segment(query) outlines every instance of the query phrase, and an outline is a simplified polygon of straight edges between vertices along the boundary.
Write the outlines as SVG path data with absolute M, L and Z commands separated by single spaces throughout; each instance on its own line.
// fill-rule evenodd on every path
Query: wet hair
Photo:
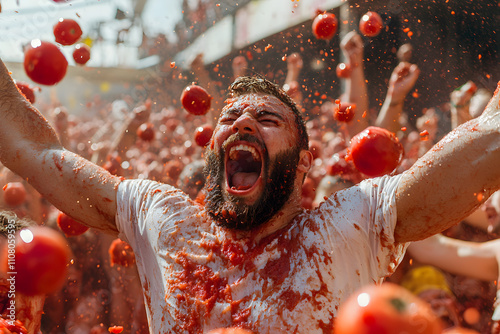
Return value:
M 14 227 L 14 231 L 18 231 L 31 226 L 38 225 L 34 222 L 26 218 L 21 219 L 17 217 L 15 213 L 8 211 L 0 211 L 0 237 L 6 237 L 12 230 L 12 224 Z
M 240 76 L 229 87 L 229 97 L 236 97 L 247 94 L 254 93 L 262 93 L 274 96 L 283 102 L 291 109 L 295 116 L 299 139 L 299 148 L 307 150 L 309 149 L 309 141 L 304 119 L 291 97 L 282 89 L 276 84 L 260 76 Z

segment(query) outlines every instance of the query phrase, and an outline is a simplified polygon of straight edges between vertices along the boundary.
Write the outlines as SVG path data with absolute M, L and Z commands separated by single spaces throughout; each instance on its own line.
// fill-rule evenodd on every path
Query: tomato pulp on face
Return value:
M 262 177 L 264 165 L 264 157 L 266 153 L 272 163 L 277 154 L 292 148 L 296 148 L 298 140 L 297 130 L 290 129 L 296 129 L 295 116 L 288 106 L 276 97 L 260 93 L 251 93 L 230 99 L 223 110 L 213 137 L 214 148 L 216 152 L 220 152 L 224 147 L 225 155 L 225 188 L 227 192 L 235 196 L 246 196 L 250 201 L 257 198 L 262 187 Z M 250 138 L 248 140 L 233 140 L 237 135 Z

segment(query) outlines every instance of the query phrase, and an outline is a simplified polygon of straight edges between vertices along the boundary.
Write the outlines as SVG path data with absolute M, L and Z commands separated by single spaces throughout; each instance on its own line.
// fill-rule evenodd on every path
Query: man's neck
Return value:
M 253 245 L 259 244 L 261 240 L 274 233 L 288 226 L 294 219 L 298 215 L 303 211 L 301 204 L 301 197 L 294 192 L 290 197 L 281 210 L 280 210 L 268 221 L 260 226 L 248 231 L 235 231 L 234 235 L 236 239 L 249 239 Z

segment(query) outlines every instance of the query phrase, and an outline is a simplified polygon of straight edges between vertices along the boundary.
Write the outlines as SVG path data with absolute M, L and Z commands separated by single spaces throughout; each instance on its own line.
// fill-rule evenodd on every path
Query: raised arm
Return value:
M 347 96 L 348 101 L 343 101 L 357 104 L 356 105 L 356 112 L 353 120 L 348 123 L 348 130 L 351 137 L 365 129 L 368 125 L 369 116 L 362 117 L 364 114 L 368 112 L 369 105 L 368 94 L 364 71 L 363 57 L 364 55 L 364 46 L 363 41 L 360 35 L 354 31 L 351 31 L 342 39 L 340 47 L 351 67 L 351 75 L 346 81 L 345 95 Z
M 77 155 L 65 149 L 58 140 L 56 133 L 46 120 L 18 91 L 5 65 L 0 59 L 0 160 L 5 166 L 25 179 L 48 200 L 57 207 L 82 223 L 103 231 L 112 232 L 117 232 L 114 218 L 116 211 L 116 189 L 121 179 L 111 175 L 105 170 Z
M 488 281 L 493 281 L 498 279 L 499 269 L 496 254 L 500 252 L 500 239 L 482 243 L 464 241 L 450 238 L 437 234 L 424 240 L 411 243 L 407 249 L 411 257 L 422 263 L 429 264 L 451 273 Z
M 400 62 L 390 76 L 388 89 L 385 100 L 375 122 L 376 126 L 384 128 L 395 133 L 400 130 L 399 118 L 403 112 L 404 102 L 407 95 L 414 86 L 418 78 L 420 72 L 417 65 L 404 62 Z
M 482 115 L 456 128 L 446 136 L 421 158 L 408 170 L 404 172 L 398 187 L 396 199 L 397 211 L 397 223 L 395 233 L 396 240 L 400 242 L 407 241 L 421 240 L 439 232 L 459 222 L 467 216 L 494 192 L 500 188 L 500 85 Z

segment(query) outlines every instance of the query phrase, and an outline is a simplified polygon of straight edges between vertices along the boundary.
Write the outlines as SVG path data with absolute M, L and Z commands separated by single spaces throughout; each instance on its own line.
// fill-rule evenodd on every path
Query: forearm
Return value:
M 403 111 L 404 101 L 394 99 L 392 95 L 388 93 L 379 113 L 376 120 L 374 125 L 379 127 L 384 128 L 396 134 L 400 129 L 400 124 L 399 119 Z
M 368 120 L 369 118 L 367 114 L 369 105 L 367 88 L 364 75 L 363 64 L 352 64 L 353 68 L 350 77 L 347 81 L 346 88 L 346 95 L 348 98 L 348 102 L 356 104 L 356 110 L 354 118 L 348 125 L 348 130 L 350 135 L 353 136 L 363 130 L 369 125 Z
M 412 258 L 420 262 L 431 265 L 456 275 L 461 275 L 482 280 L 493 281 L 498 278 L 498 266 L 495 254 L 488 248 L 482 247 L 482 244 L 454 239 L 440 235 L 436 235 L 427 239 L 409 244 L 408 251 Z
M 75 219 L 86 225 L 105 232 L 116 232 L 115 220 L 116 208 L 116 190 L 121 179 L 112 175 L 104 169 L 99 167 L 73 152 L 62 149 L 48 149 L 46 150 L 25 152 L 31 159 L 31 163 L 23 170 L 24 176 L 35 189 L 52 204 Z

